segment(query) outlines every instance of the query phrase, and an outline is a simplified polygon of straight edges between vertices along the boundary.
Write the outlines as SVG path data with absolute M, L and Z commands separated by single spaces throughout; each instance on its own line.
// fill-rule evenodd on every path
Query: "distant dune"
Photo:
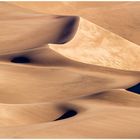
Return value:
M 140 82 L 140 41 L 138 37 L 139 33 L 139 11 L 140 4 L 136 2 L 118 2 L 114 3 L 110 2 L 106 3 L 90 2 L 56 2 L 52 3 L 48 2 L 0 2 L 0 93 L 0 138 L 140 138 L 139 130 L 140 128 L 140 96 L 134 92 L 138 92 L 138 88 L 133 92 L 128 90 L 132 87 Z

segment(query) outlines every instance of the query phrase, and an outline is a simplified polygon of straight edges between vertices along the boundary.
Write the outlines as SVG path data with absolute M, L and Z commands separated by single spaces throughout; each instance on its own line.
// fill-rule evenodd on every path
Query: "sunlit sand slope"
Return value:
M 76 34 L 72 40 L 67 43 L 63 45 L 50 45 L 50 47 L 56 51 L 57 51 L 64 55 L 77 61 L 85 62 L 86 63 L 99 65 L 104 66 L 126 70 L 140 70 L 140 55 L 139 57 L 140 52 L 140 48 L 139 46 L 124 39 L 98 26 L 97 25 L 86 20 L 81 18 L 79 22 L 78 30 L 77 30 Z

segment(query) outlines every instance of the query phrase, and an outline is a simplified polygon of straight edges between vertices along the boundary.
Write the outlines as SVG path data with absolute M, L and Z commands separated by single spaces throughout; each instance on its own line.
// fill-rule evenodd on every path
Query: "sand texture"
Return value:
M 140 90 L 135 93 L 127 90 L 140 82 L 140 38 L 140 3 L 138 2 L 56 2 L 0 2 L 0 138 L 140 138 L 140 95 L 138 94 Z

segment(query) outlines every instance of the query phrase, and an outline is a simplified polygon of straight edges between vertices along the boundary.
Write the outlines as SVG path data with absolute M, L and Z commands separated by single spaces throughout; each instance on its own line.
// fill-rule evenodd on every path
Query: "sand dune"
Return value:
M 1 55 L 17 51 L 21 51 L 41 46 L 45 44 L 52 43 L 63 43 L 70 40 L 73 35 L 75 31 L 73 28 L 75 28 L 76 25 L 77 17 L 64 17 L 60 18 L 57 16 L 47 16 L 33 15 L 27 14 L 27 15 L 19 17 L 19 15 L 14 15 L 12 20 L 4 20 L 4 18 L 0 24 L 1 28 L 1 36 L 2 36 L 0 40 L 1 44 L 1 48 L 0 49 Z M 63 29 L 67 28 L 68 24 L 72 24 L 74 23 L 75 24 L 70 31 L 69 36 L 63 34 Z M 69 31 L 69 30 L 67 31 L 68 33 Z M 5 14 L 4 17 L 6 16 Z M 51 27 L 49 26 L 52 25 Z
M 140 31 L 140 17 L 139 19 L 140 13 L 139 11 L 140 7 L 140 2 L 136 1 L 138 2 L 117 2 L 119 3 L 113 2 L 49 2 L 45 3 L 41 2 L 27 2 L 29 3 L 23 2 L 13 2 L 11 3 L 21 7 L 22 8 L 26 8 L 29 10 L 33 10 L 33 11 L 47 14 L 51 14 L 58 15 L 56 14 L 65 15 L 77 15 L 86 19 L 110 31 L 119 35 L 128 40 L 132 42 L 140 45 L 140 39 L 139 41 Z
M 52 50 L 47 47 L 42 48 L 34 50 L 29 52 L 24 52 L 22 55 L 20 54 L 17 55 L 13 54 L 15 56 L 25 56 L 30 59 L 31 59 L 31 63 L 25 64 L 10 63 L 9 61 L 1 62 L 0 68 L 1 74 L 1 89 L 2 93 L 1 93 L 0 97 L 1 102 L 12 103 L 29 103 L 34 102 L 57 101 L 74 98 L 75 97 L 83 96 L 103 91 L 108 89 L 119 88 L 127 88 L 139 82 L 139 78 L 140 73 L 138 72 L 125 71 L 108 68 L 86 64 L 74 61 L 73 61 L 58 54 Z M 3 58 L 4 60 L 9 59 L 9 55 Z M 6 99 L 10 96 L 10 100 Z M 5 88 L 7 89 L 5 93 Z M 104 87 L 101 85 L 104 84 Z
M 77 115 L 70 118 L 58 121 L 54 121 L 46 123 L 37 123 L 30 125 L 8 127 L 4 127 L 0 129 L 1 135 L 1 137 L 25 138 L 82 138 L 117 138 L 139 138 L 139 126 L 140 122 L 139 117 L 140 113 L 139 104 L 139 95 L 134 95 L 133 93 L 127 92 L 124 90 L 115 90 L 111 91 L 107 91 L 93 96 L 89 98 L 85 98 L 83 99 L 70 101 L 71 105 L 70 106 L 79 113 Z M 81 107 L 79 110 L 79 106 Z
M 121 69 L 125 70 L 140 70 L 140 66 L 139 62 L 140 58 L 139 54 L 140 52 L 139 46 L 124 39 L 98 26 L 97 25 L 86 20 L 81 18 L 79 23 L 79 27 L 77 32 L 73 39 L 67 43 L 62 45 L 50 45 L 51 48 L 65 56 L 66 56 L 77 61 L 104 66 L 108 67 Z M 128 54 L 130 54 L 128 59 Z M 129 60 L 129 61 L 126 60 L 130 59 Z
M 90 3 L 74 3 L 73 4 L 63 2 L 57 9 L 60 13 L 53 15 L 53 7 L 47 12 L 40 13 L 43 8 L 42 3 L 38 3 L 39 9 L 34 8 L 37 3 L 31 3 L 27 4 L 14 2 L 8 3 L 1 2 L 0 5 L 0 67 L 0 117 L 0 137 L 3 138 L 139 138 L 140 118 L 140 98 L 138 94 L 124 90 L 140 82 L 140 48 L 136 39 L 128 37 L 129 31 L 134 31 L 126 25 L 127 31 L 125 37 L 106 29 L 92 19 L 89 21 L 89 16 L 85 17 L 85 12 L 81 18 L 80 15 L 82 13 L 81 8 L 90 8 Z M 124 8 L 128 9 L 131 6 L 138 7 L 136 3 L 116 3 L 114 10 Z M 111 3 L 105 3 L 99 4 L 93 2 L 94 7 L 105 10 L 105 6 L 110 6 L 108 12 L 112 11 Z M 63 7 L 64 5 L 70 8 L 73 15 L 68 16 Z M 105 23 L 112 29 L 116 29 L 114 24 Z M 79 6 L 79 16 L 75 11 Z M 136 28 L 136 24 L 130 23 Z M 132 13 L 130 9 L 128 13 Z
M 58 118 L 65 113 L 62 107 L 58 107 L 61 105 L 57 104 L 56 105 L 54 104 L 47 103 L 45 104 L 22 104 L 18 105 L 14 104 L 0 104 L 1 115 L 0 116 L 0 126 L 10 126 L 27 125 L 36 123 L 47 122 L 52 121 Z

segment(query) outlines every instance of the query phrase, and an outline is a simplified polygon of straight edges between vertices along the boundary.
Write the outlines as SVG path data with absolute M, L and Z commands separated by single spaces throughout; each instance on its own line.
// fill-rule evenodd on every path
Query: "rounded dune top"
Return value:
M 0 27 L 1 31 L 0 36 L 1 36 L 0 41 L 1 44 L 0 49 L 0 55 L 15 52 L 22 51 L 26 49 L 36 48 L 48 43 L 57 44 L 62 44 L 69 41 L 74 35 L 76 31 L 78 25 L 79 17 L 75 16 L 61 16 L 51 15 L 27 14 L 21 15 L 15 14 L 9 17 L 9 14 L 5 14 L 7 15 L 1 16 L 0 23 Z

